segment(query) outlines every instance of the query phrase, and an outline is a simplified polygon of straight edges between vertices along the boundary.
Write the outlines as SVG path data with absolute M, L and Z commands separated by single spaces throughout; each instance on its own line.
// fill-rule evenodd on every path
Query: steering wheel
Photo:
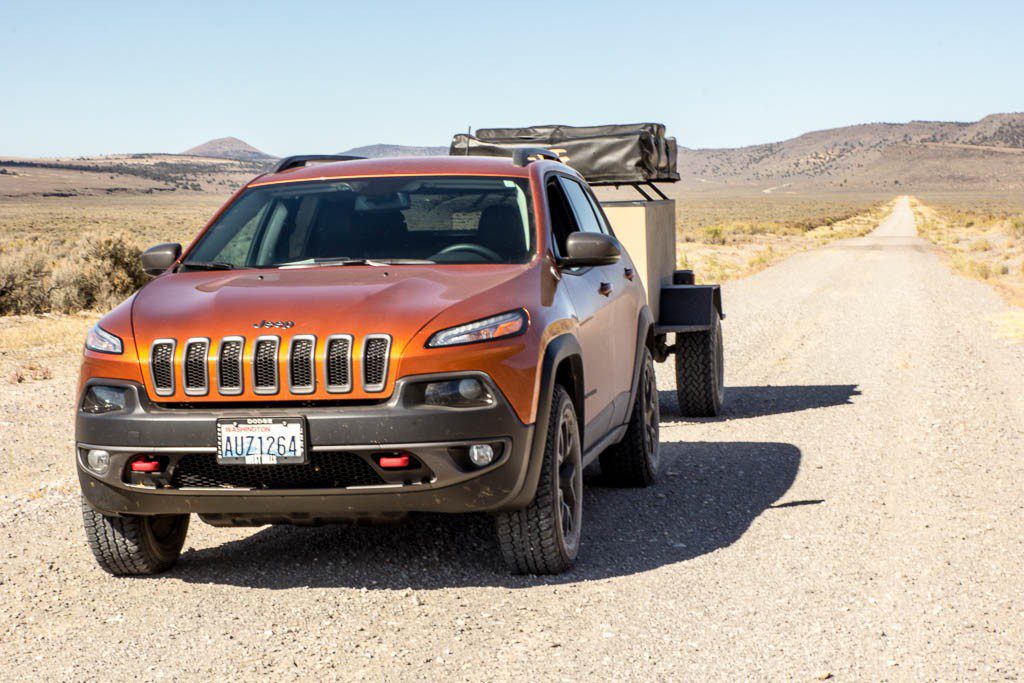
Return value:
M 473 253 L 486 259 L 493 262 L 500 263 L 503 259 L 499 254 L 489 248 L 479 244 L 471 243 L 459 243 L 450 245 L 433 255 L 432 260 L 450 253 L 459 252 L 468 252 Z

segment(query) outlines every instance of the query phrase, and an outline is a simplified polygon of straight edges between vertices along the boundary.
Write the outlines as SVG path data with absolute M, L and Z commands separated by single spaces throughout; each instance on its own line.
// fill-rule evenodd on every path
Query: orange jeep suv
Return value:
M 522 155 L 512 158 L 453 157 L 361 160 L 348 157 L 291 157 L 235 194 L 184 251 L 178 244 L 159 245 L 142 254 L 143 266 L 156 278 L 98 322 L 86 340 L 76 415 L 76 451 L 88 543 L 102 569 L 120 575 L 156 573 L 176 563 L 193 513 L 212 525 L 317 524 L 357 519 L 398 517 L 411 512 L 492 512 L 502 558 L 515 573 L 560 573 L 574 563 L 581 540 L 583 467 L 598 457 L 606 479 L 623 486 L 646 486 L 657 476 L 659 411 L 653 364 L 654 326 L 642 286 L 593 193 L 578 173 L 560 162 Z

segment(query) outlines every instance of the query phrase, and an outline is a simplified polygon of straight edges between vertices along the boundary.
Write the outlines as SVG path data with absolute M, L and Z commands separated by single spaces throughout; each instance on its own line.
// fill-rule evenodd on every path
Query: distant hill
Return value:
M 671 193 L 690 190 L 717 191 L 735 189 L 773 193 L 834 190 L 940 190 L 1009 191 L 1024 190 L 1024 112 L 991 115 L 977 122 L 914 121 L 909 123 L 872 123 L 811 132 L 786 141 L 731 149 L 680 149 L 678 165 L 683 182 L 664 188 Z M 447 155 L 449 148 L 380 144 L 351 148 L 342 154 L 371 157 Z
M 211 140 L 182 152 L 183 155 L 247 161 L 261 161 L 275 158 L 235 137 L 225 137 Z
M 392 144 L 373 144 L 350 149 L 340 153 L 347 155 L 360 156 L 371 158 L 406 156 L 447 156 L 449 148 L 438 146 L 411 146 Z
M 685 184 L 691 187 L 758 186 L 764 191 L 779 192 L 826 188 L 871 189 L 901 187 L 915 189 L 1024 190 L 1024 113 L 991 115 L 975 123 L 916 121 L 904 124 L 875 123 L 811 132 L 786 141 L 733 149 L 679 149 L 679 169 Z

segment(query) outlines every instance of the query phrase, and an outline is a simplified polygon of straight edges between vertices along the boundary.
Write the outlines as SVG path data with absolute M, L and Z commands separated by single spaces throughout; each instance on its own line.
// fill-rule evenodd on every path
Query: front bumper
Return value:
M 166 408 L 150 402 L 142 385 L 112 380 L 92 380 L 89 384 L 119 385 L 127 389 L 127 409 L 97 416 L 78 411 L 76 420 L 77 464 L 82 491 L 89 504 L 105 514 L 200 514 L 213 522 L 245 524 L 276 522 L 308 523 L 419 511 L 448 512 L 492 511 L 519 507 L 531 498 L 528 472 L 534 445 L 534 425 L 524 425 L 494 383 L 484 373 L 460 373 L 479 378 L 488 385 L 496 401 L 489 407 L 466 409 L 428 407 L 405 400 L 405 387 L 419 382 L 450 378 L 454 375 L 409 377 L 398 381 L 392 400 L 378 405 L 311 405 L 276 407 Z M 306 419 L 309 456 L 321 460 L 332 457 L 361 458 L 380 479 L 377 483 L 325 488 L 178 486 L 171 475 L 184 457 L 213 458 L 216 452 L 216 419 L 228 417 L 301 417 Z M 380 469 L 376 454 L 397 451 L 409 451 L 422 466 L 413 473 Z M 128 472 L 128 462 L 140 454 L 157 456 L 164 465 L 165 477 L 139 477 Z M 465 457 L 469 444 L 491 443 L 499 453 L 494 462 L 480 469 Z M 86 453 L 93 448 L 110 451 L 110 468 L 103 477 L 86 467 Z

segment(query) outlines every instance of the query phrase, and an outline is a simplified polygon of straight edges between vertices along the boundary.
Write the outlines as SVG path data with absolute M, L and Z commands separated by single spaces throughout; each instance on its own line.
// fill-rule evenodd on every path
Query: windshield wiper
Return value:
M 231 270 L 235 268 L 232 264 L 224 262 L 183 262 L 180 267 L 197 270 Z
M 288 268 L 333 265 L 340 265 L 344 266 L 353 265 L 385 266 L 392 265 L 427 265 L 436 263 L 435 261 L 424 259 L 390 258 L 378 259 L 343 257 L 318 257 L 310 259 L 280 264 L 275 267 Z
M 341 265 L 369 265 L 373 266 L 394 265 L 414 265 L 419 264 L 421 265 L 437 263 L 434 261 L 426 259 L 402 258 L 357 258 L 353 259 L 343 259 Z M 316 264 L 334 263 L 335 259 L 315 259 Z
M 316 257 L 311 260 L 316 265 L 363 265 L 380 266 L 387 265 L 386 262 L 373 259 L 363 258 L 339 257 Z

